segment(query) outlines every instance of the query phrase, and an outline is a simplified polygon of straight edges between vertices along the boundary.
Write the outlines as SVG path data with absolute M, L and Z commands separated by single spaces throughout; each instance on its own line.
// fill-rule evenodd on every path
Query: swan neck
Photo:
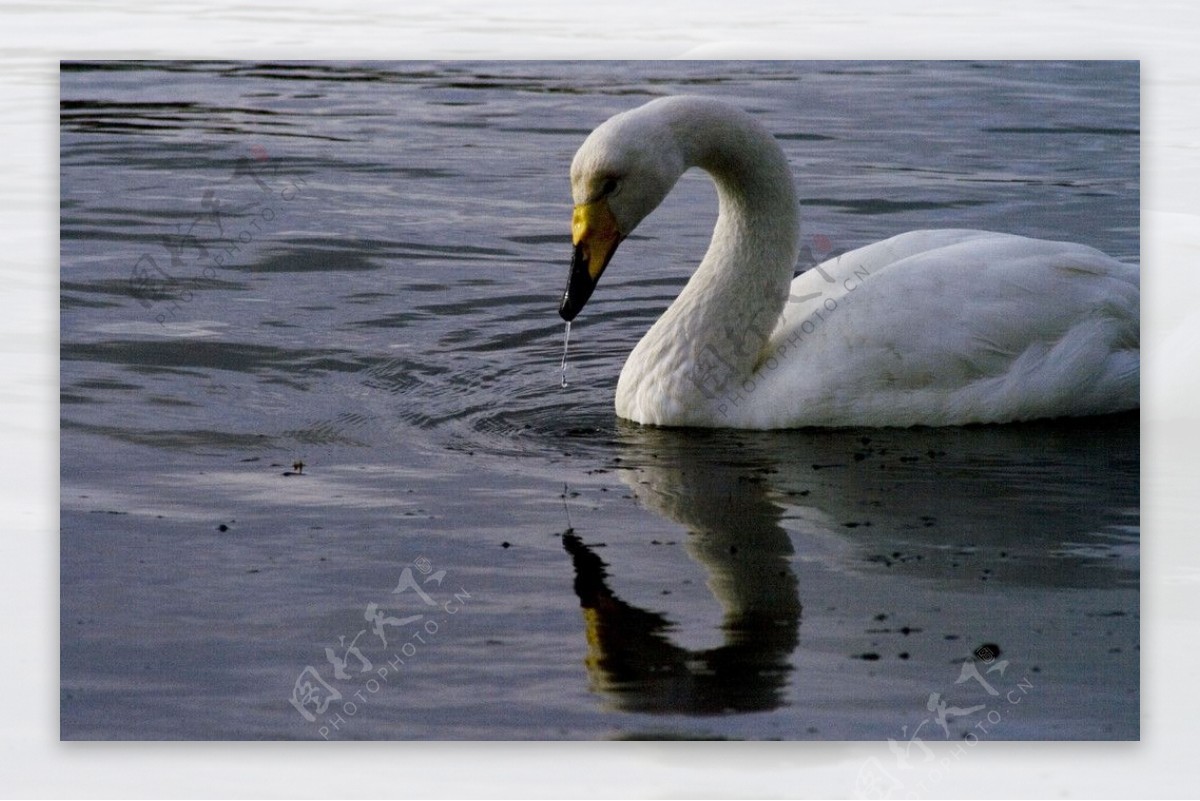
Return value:
M 715 102 L 694 99 L 674 107 L 671 122 L 683 168 L 697 167 L 709 173 L 717 188 L 719 213 L 707 253 L 683 290 L 630 356 L 618 386 L 618 405 L 638 418 L 650 421 L 700 415 L 694 420 L 708 424 L 718 421 L 709 414 L 721 403 L 725 388 L 738 386 L 756 371 L 787 300 L 797 254 L 799 211 L 790 168 L 782 151 L 770 133 L 750 115 Z M 658 393 L 670 399 L 671 411 L 662 410 L 651 396 L 641 394 L 656 384 L 644 380 L 654 374 Z
M 691 120 L 680 133 L 685 161 L 709 173 L 716 186 L 720 208 L 708 252 L 678 301 L 691 306 L 690 313 L 713 317 L 707 329 L 718 338 L 751 325 L 764 344 L 786 301 L 798 252 L 799 210 L 791 172 L 784 153 L 768 130 L 747 114 L 720 105 L 703 120 Z
M 750 115 L 723 105 L 700 103 L 690 107 L 692 114 L 685 114 L 675 127 L 685 164 L 697 167 L 709 173 L 717 187 L 719 211 L 711 246 L 700 268 L 737 276 L 740 281 L 766 281 L 776 286 L 791 284 L 799 231 L 799 211 L 790 168 L 783 152 L 770 132 Z M 767 294 L 773 300 L 776 292 Z

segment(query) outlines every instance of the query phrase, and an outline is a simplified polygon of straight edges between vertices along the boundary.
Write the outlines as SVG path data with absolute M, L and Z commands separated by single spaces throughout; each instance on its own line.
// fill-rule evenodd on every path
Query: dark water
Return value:
M 61 91 L 62 733 L 65 738 L 543 738 L 684 737 L 932 739 L 1135 738 L 1138 732 L 1138 416 L 1000 427 L 754 433 L 650 430 L 616 420 L 611 399 L 623 358 L 678 290 L 707 246 L 716 197 L 704 176 L 690 174 L 622 250 L 573 332 L 566 389 L 558 386 L 563 327 L 555 311 L 568 266 L 569 159 L 588 132 L 611 114 L 668 93 L 724 96 L 758 115 L 779 138 L 798 176 L 808 260 L 919 227 L 975 227 L 1084 242 L 1125 260 L 1138 261 L 1138 71 L 1133 63 L 512 63 L 280 64 L 176 62 L 63 65 Z

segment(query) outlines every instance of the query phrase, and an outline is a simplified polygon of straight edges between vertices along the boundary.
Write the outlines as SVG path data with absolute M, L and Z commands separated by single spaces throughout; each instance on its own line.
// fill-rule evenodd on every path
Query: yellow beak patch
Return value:
M 586 255 L 588 276 L 595 282 L 600 276 L 622 238 L 615 219 L 605 198 L 590 203 L 575 206 L 572 221 L 572 241 L 577 249 L 582 249 Z

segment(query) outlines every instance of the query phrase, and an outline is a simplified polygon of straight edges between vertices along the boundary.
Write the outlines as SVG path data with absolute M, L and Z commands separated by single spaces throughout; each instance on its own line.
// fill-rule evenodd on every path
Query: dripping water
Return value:
M 571 326 L 571 322 L 567 321 L 565 325 L 564 344 L 562 360 L 560 368 L 561 378 L 561 388 L 566 388 L 568 384 L 566 376 L 566 366 Z

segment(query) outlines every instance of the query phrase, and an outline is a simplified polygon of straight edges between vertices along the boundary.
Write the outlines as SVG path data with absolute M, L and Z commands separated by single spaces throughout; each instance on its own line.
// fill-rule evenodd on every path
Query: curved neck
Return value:
M 692 124 L 678 133 L 686 162 L 709 172 L 717 188 L 719 212 L 710 246 L 696 274 L 736 295 L 742 314 L 769 310 L 773 317 L 782 310 L 793 275 L 799 230 L 799 211 L 790 168 L 782 151 L 770 133 L 747 114 L 731 115 L 726 107 L 719 107 L 722 113 L 699 124 Z
M 718 103 L 694 101 L 671 108 L 670 125 L 686 167 L 695 166 L 708 172 L 716 185 L 720 211 L 707 253 L 687 285 L 650 333 L 658 336 L 660 359 L 670 353 L 693 364 L 715 364 L 733 381 L 752 373 L 786 302 L 798 252 L 799 208 L 787 159 L 770 133 L 749 115 Z M 714 375 L 700 391 L 712 401 L 711 389 L 720 383 Z M 668 337 L 686 337 L 686 343 L 667 344 Z

